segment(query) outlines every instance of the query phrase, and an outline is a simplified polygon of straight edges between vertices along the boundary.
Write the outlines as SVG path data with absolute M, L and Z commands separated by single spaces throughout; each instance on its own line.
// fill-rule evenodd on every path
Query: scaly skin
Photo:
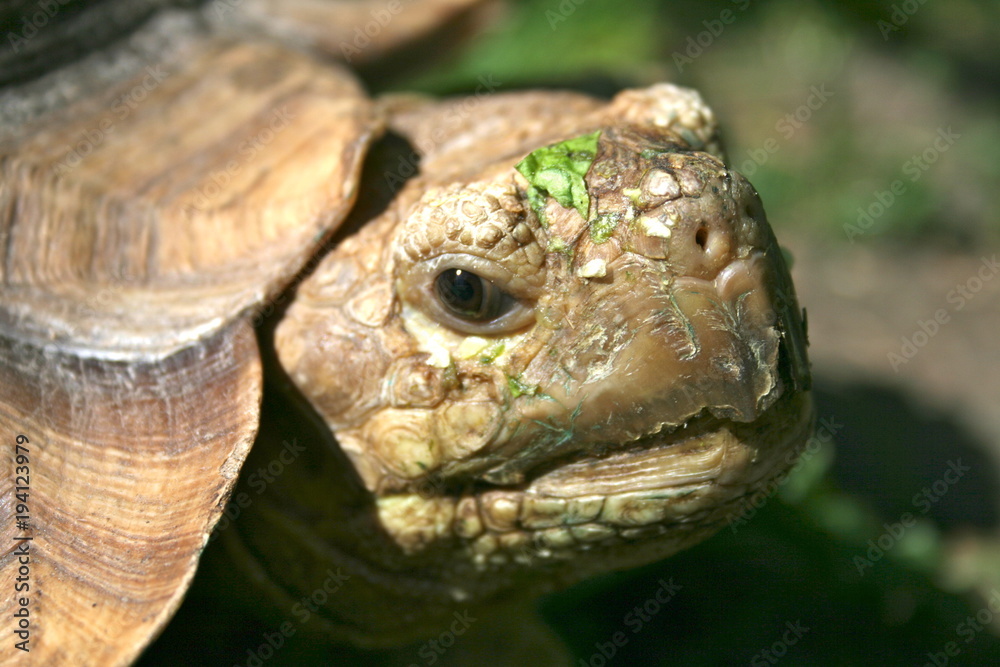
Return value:
M 267 509 L 232 532 L 231 548 L 253 554 L 252 568 L 283 606 L 322 585 L 322 573 L 340 568 L 352 578 L 317 614 L 326 630 L 355 641 L 380 644 L 420 637 L 445 621 L 453 611 L 559 587 L 598 572 L 646 563 L 688 547 L 722 527 L 744 498 L 788 467 L 812 426 L 803 326 L 786 268 L 753 187 L 722 162 L 711 113 L 691 91 L 660 86 L 622 94 L 606 105 L 575 100 L 581 110 L 507 144 L 468 123 L 425 151 L 421 173 L 409 181 L 380 215 L 340 243 L 301 287 L 274 335 L 279 363 L 336 438 L 313 450 L 312 477 L 274 485 Z M 600 130 L 597 150 L 585 178 L 589 202 L 588 216 L 545 197 L 542 222 L 529 202 L 529 182 L 514 167 L 534 148 Z M 464 321 L 444 305 L 434 287 L 438 274 L 455 267 L 484 276 L 517 301 L 512 316 L 500 325 Z M 447 106 L 388 104 L 398 129 L 419 144 L 422 131 L 445 118 Z M 544 107 L 545 93 L 500 96 L 494 106 Z M 463 148 L 459 137 L 476 133 L 477 149 Z M 300 567 L 284 567 L 293 554 Z

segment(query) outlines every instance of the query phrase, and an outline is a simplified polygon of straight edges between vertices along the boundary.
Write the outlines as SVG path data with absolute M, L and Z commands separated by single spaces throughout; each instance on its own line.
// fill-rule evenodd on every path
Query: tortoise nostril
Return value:
M 696 233 L 695 238 L 696 243 L 704 250 L 707 248 L 708 238 L 708 232 L 707 228 L 703 227 L 699 227 Z

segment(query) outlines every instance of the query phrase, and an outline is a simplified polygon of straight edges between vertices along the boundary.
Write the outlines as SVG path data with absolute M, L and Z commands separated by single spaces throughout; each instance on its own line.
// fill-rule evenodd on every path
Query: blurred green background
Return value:
M 573 649 L 578 665 L 838 665 L 995 665 L 1000 657 L 1000 597 L 988 604 L 1000 584 L 997 520 L 1000 507 L 1000 285 L 992 259 L 1000 240 L 1000 2 L 886 2 L 698 2 L 571 0 L 528 0 L 511 4 L 480 37 L 429 73 L 374 84 L 376 88 L 448 94 L 473 91 L 486 74 L 502 88 L 567 87 L 606 96 L 626 87 L 669 81 L 697 88 L 717 113 L 732 163 L 755 183 L 781 243 L 791 250 L 800 299 L 808 311 L 819 413 L 835 434 L 752 518 L 687 552 L 639 571 L 606 576 L 544 601 L 543 612 Z M 635 635 L 623 624 L 626 615 L 653 595 L 663 577 L 684 587 Z M 623 629 L 629 641 L 607 659 L 598 646 Z M 930 320 L 942 309 L 946 319 L 936 330 Z

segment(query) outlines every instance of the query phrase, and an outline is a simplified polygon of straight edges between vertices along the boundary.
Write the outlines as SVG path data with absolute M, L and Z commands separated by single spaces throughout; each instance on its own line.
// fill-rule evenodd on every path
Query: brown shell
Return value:
M 361 159 L 379 124 L 365 93 L 346 70 L 274 43 L 220 37 L 195 16 L 166 12 L 114 48 L 3 93 L 8 103 L 0 132 L 0 512 L 0 614 L 9 640 L 10 619 L 27 609 L 27 658 L 36 665 L 124 664 L 133 660 L 176 610 L 256 433 L 262 386 L 259 356 L 252 324 L 346 214 L 355 196 Z M 8 640 L 1 661 L 21 658 Z

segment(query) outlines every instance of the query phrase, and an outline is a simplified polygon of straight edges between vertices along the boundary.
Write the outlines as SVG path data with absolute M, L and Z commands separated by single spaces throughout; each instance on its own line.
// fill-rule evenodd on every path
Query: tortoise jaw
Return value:
M 525 488 L 528 493 L 557 497 L 572 497 L 590 494 L 608 496 L 626 492 L 664 492 L 671 488 L 702 484 L 718 477 L 722 463 L 720 448 L 704 444 L 692 447 L 690 443 L 706 443 L 712 434 L 728 427 L 733 422 L 716 418 L 704 412 L 676 426 L 623 445 L 608 445 L 607 449 L 578 456 L 532 475 Z
M 719 426 L 725 419 L 748 424 L 758 419 L 784 392 L 795 388 L 782 380 L 779 368 L 790 356 L 779 359 L 779 347 L 787 346 L 784 332 L 797 326 L 780 313 L 771 292 L 774 268 L 769 254 L 757 251 L 728 263 L 712 280 L 688 276 L 671 276 L 665 281 L 648 269 L 641 279 L 620 287 L 615 280 L 596 298 L 582 304 L 581 311 L 595 315 L 551 331 L 542 331 L 530 346 L 548 349 L 558 354 L 535 354 L 519 376 L 538 390 L 513 399 L 505 425 L 481 451 L 478 478 L 497 485 L 521 485 L 537 468 L 550 468 L 573 457 L 598 456 L 617 449 L 633 451 L 662 440 L 674 441 L 680 434 L 705 431 L 707 422 Z M 608 322 L 597 313 L 614 313 L 623 324 Z M 618 273 L 643 270 L 626 264 L 614 269 Z M 455 472 L 468 472 L 456 465 Z
M 594 557 L 609 550 L 628 562 L 603 562 L 604 569 L 641 563 L 671 554 L 711 534 L 737 511 L 741 500 L 790 467 L 812 427 L 812 405 L 808 393 L 789 393 L 750 424 L 702 414 L 669 433 L 653 435 L 602 456 L 586 455 L 536 471 L 522 485 L 506 488 L 487 487 L 454 495 L 431 496 L 411 492 L 377 498 L 381 521 L 405 553 L 415 554 L 428 548 L 430 534 L 453 544 L 457 558 L 470 561 L 480 569 Z M 626 543 L 630 547 L 619 554 L 618 547 Z

